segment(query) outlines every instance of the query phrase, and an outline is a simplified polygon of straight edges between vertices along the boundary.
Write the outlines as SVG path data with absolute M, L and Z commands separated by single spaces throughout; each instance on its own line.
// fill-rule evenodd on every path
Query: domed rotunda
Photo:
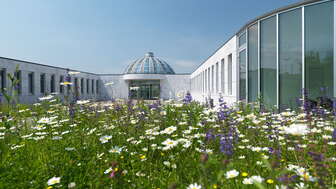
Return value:
M 129 65 L 125 71 L 124 74 L 175 74 L 174 70 L 164 61 L 156 57 L 154 57 L 154 53 L 152 52 L 147 52 L 144 57 L 137 60 Z
M 124 73 L 123 79 L 128 83 L 128 95 L 130 99 L 136 99 L 153 100 L 162 98 L 164 96 L 168 96 L 162 94 L 162 89 L 166 86 L 164 86 L 169 75 L 175 75 L 174 71 L 168 63 L 163 60 L 159 58 L 155 57 L 153 52 L 147 52 L 144 57 L 140 58 L 128 65 Z

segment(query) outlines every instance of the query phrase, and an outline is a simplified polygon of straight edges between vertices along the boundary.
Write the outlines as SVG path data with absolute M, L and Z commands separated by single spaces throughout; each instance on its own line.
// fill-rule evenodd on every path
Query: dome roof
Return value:
M 126 69 L 124 73 L 125 74 L 175 74 L 174 70 L 164 61 L 156 57 L 154 57 L 154 53 L 152 52 L 147 52 L 144 57 L 137 60 L 129 65 Z

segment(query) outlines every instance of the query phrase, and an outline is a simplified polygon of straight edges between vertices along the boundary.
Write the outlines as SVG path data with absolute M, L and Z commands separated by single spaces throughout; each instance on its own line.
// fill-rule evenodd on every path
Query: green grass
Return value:
M 68 107 L 54 100 L 30 106 L 19 105 L 14 108 L 1 107 L 0 138 L 0 188 L 67 188 L 69 183 L 75 183 L 75 188 L 184 188 L 195 182 L 203 188 L 272 188 L 283 186 L 297 187 L 297 184 L 302 183 L 308 188 L 332 188 L 335 182 L 336 168 L 336 150 L 331 138 L 335 124 L 333 113 L 305 115 L 301 113 L 282 114 L 261 113 L 250 106 L 242 105 L 222 110 L 227 113 L 226 120 L 218 121 L 217 110 L 210 110 L 195 102 L 185 105 L 169 103 L 151 109 L 148 104 L 140 103 L 134 106 L 115 104 L 92 104 L 76 105 L 74 116 L 70 117 Z M 296 136 L 284 133 L 281 128 L 300 123 L 308 126 L 310 132 L 304 136 Z M 220 151 L 224 144 L 220 137 L 232 134 L 233 155 Z M 162 143 L 167 139 L 180 142 L 170 149 L 165 149 Z M 251 176 L 261 176 L 262 182 L 249 185 L 245 184 Z M 234 178 L 227 178 L 225 173 L 234 169 L 240 173 Z M 53 177 L 60 177 L 60 183 L 48 186 L 47 181 Z M 172 125 L 177 129 L 169 134 L 161 132 Z M 313 152 L 324 157 L 315 159 L 307 152 Z M 102 136 L 112 136 L 109 140 L 102 143 Z M 115 148 L 122 148 L 119 154 L 110 150 Z M 207 133 L 217 137 L 206 140 Z M 282 153 L 272 153 L 269 148 L 275 149 Z M 52 119 L 42 123 L 41 118 Z M 108 174 L 103 173 L 110 168 Z

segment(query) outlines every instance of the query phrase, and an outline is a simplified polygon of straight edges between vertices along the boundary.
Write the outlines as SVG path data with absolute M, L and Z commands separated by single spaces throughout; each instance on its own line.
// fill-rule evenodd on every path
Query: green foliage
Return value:
M 1 92 L 1 93 L 5 99 L 7 104 L 9 105 L 13 105 L 13 107 L 15 107 L 14 105 L 19 102 L 18 95 L 18 91 L 17 87 L 19 86 L 20 82 L 20 81 L 15 75 L 18 71 L 19 73 L 19 65 L 17 65 L 14 73 L 8 73 L 7 76 L 8 80 L 9 78 L 10 84 L 9 88 L 4 88 Z
M 203 188 L 254 188 L 297 187 L 301 182 L 307 188 L 334 188 L 336 167 L 335 146 L 331 137 L 335 124 L 332 113 L 318 114 L 310 114 L 307 121 L 307 115 L 294 112 L 286 112 L 281 114 L 261 113 L 258 104 L 239 104 L 231 108 L 218 110 L 208 109 L 196 102 L 185 104 L 169 103 L 162 105 L 139 102 L 135 105 L 130 104 L 88 103 L 80 101 L 74 106 L 75 114 L 69 118 L 69 107 L 60 103 L 59 99 L 51 99 L 30 106 L 16 105 L 17 110 L 1 107 L 0 136 L 0 188 L 47 188 L 49 179 L 60 176 L 60 183 L 52 184 L 54 188 L 67 188 L 70 183 L 75 183 L 76 188 L 184 188 L 195 182 Z M 223 138 L 234 128 L 237 138 L 232 144 L 234 149 L 232 156 L 222 152 Z M 310 130 L 308 135 L 291 135 L 283 132 L 285 128 L 294 124 L 306 124 Z M 217 116 L 218 111 L 228 112 L 225 120 L 219 120 Z M 323 155 L 323 159 L 317 160 L 307 152 L 312 152 Z M 231 178 L 227 175 L 230 170 L 235 170 L 239 173 Z M 262 181 L 247 184 L 249 180 L 261 177 Z

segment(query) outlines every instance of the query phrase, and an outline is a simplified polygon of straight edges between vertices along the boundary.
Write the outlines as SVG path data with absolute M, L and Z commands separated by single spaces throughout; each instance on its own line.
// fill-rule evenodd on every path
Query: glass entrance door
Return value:
M 129 88 L 129 97 L 132 99 L 154 100 L 160 98 L 160 81 L 158 80 L 132 80 L 134 81 L 130 81 Z

